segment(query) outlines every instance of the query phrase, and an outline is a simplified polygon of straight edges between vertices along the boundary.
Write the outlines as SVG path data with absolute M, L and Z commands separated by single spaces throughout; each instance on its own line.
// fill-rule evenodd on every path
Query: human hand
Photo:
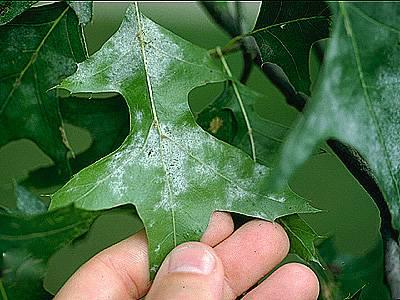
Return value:
M 215 212 L 207 229 L 200 242 L 190 242 L 177 246 L 165 259 L 154 281 L 151 284 L 148 266 L 147 242 L 144 230 L 125 240 L 101 252 L 86 263 L 70 278 L 56 296 L 54 300 L 129 299 L 138 299 L 146 296 L 146 300 L 163 299 L 183 299 L 187 300 L 202 299 L 235 299 L 254 285 L 266 274 L 270 271 L 287 255 L 289 248 L 289 240 L 284 230 L 279 224 L 258 220 L 249 221 L 233 233 L 233 220 L 228 213 Z M 243 299 L 296 300 L 317 299 L 319 291 L 319 284 L 316 275 L 306 266 L 296 263 L 289 263 L 277 269 L 264 281 L 245 295 Z

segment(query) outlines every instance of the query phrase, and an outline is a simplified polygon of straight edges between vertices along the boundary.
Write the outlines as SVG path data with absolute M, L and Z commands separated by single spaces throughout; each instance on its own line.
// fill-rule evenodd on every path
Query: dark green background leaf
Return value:
M 249 133 L 241 108 L 232 88 L 231 83 L 227 83 L 221 94 L 197 116 L 197 121 L 201 127 L 216 137 L 241 149 L 250 155 L 252 155 Z M 244 85 L 237 82 L 238 90 L 243 100 L 245 110 L 251 125 L 251 133 L 253 136 L 257 163 L 258 162 L 267 166 L 271 166 L 276 160 L 280 148 L 289 128 L 261 117 L 256 113 L 255 108 L 256 101 L 261 100 L 261 95 L 253 91 Z
M 317 41 L 329 37 L 329 18 L 330 12 L 327 4 L 322 1 L 263 1 L 260 10 L 254 30 L 250 34 L 255 38 L 260 51 L 262 64 L 269 63 L 275 64 L 281 67 L 296 90 L 304 93 L 310 96 L 310 88 L 309 59 L 311 46 Z
M 55 90 L 47 91 L 56 85 L 64 78 L 73 73 L 76 68 L 76 62 L 84 60 L 85 56 L 80 27 L 76 15 L 65 3 L 58 3 L 31 9 L 15 19 L 10 23 L 0 27 L 0 63 L 1 67 L 0 72 L 0 147 L 11 141 L 24 138 L 31 139 L 57 164 L 61 173 L 65 176 L 69 174 L 69 167 L 66 159 L 68 147 L 58 105 L 58 101 Z
M 0 276 L 0 288 L 2 297 L 6 299 L 50 299 L 51 295 L 43 288 L 43 280 L 45 276 L 47 268 L 47 263 L 51 255 L 62 247 L 89 230 L 90 226 L 100 213 L 98 212 L 90 212 L 74 208 L 73 206 L 68 206 L 51 212 L 32 215 L 13 214 L 0 212 L 0 254 L 0 267 L 1 271 Z M 18 201 L 36 201 L 33 195 L 29 195 L 27 190 L 23 190 L 24 196 Z M 23 207 L 29 207 L 31 203 L 23 203 Z M 24 213 L 33 213 L 30 209 Z
M 73 174 L 110 153 L 118 148 L 129 133 L 129 114 L 127 106 L 123 98 L 119 95 L 110 98 L 93 100 L 72 97 L 68 98 L 60 98 L 60 107 L 62 118 L 65 123 L 71 124 L 88 130 L 91 136 L 91 143 L 88 149 L 69 160 Z M 66 178 L 58 174 L 56 165 L 51 167 L 41 168 L 30 172 L 28 177 L 20 183 L 24 185 L 37 188 L 43 188 L 65 184 Z
M 327 239 L 317 247 L 322 257 L 323 256 L 328 267 L 334 275 L 334 276 L 342 295 L 345 297 L 353 295 L 358 292 L 358 298 L 353 299 L 383 299 L 391 299 L 389 292 L 384 283 L 384 268 L 383 245 L 381 239 L 372 249 L 360 256 L 350 255 L 345 255 L 338 253 L 332 239 Z

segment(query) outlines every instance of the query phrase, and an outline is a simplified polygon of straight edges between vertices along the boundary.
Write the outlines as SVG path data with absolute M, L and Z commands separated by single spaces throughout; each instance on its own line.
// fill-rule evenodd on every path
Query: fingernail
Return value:
M 215 267 L 215 258 L 206 248 L 199 246 L 192 246 L 183 247 L 173 250 L 170 257 L 169 266 L 169 272 L 175 272 L 194 273 L 201 274 L 205 275 L 210 274 Z

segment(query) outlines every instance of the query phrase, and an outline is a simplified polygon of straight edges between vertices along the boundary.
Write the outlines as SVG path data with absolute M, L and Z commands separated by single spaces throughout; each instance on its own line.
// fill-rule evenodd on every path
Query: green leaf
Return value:
M 79 19 L 79 23 L 82 24 L 86 25 L 88 23 L 92 20 L 93 12 L 93 1 L 85 1 L 69 0 L 71 1 L 66 1 L 70 7 L 74 10 Z
M 398 120 L 398 69 L 400 61 L 399 35 L 400 27 L 397 21 L 400 16 L 400 6 L 396 3 L 383 2 L 377 3 L 340 3 L 338 9 L 333 35 L 329 43 L 321 76 L 315 95 L 306 110 L 305 114 L 291 134 L 284 147 L 274 179 L 276 184 L 283 184 L 299 165 L 307 159 L 316 145 L 327 138 L 334 138 L 352 146 L 359 151 L 372 170 L 387 202 L 392 216 L 392 224 L 395 229 L 400 230 L 400 202 L 399 181 L 400 155 L 399 140 L 400 124 Z
M 287 233 L 290 241 L 290 252 L 297 255 L 303 259 L 308 262 L 314 262 L 320 264 L 320 260 L 318 256 L 317 251 L 314 244 L 320 237 L 300 216 L 296 215 L 290 215 L 279 219 L 279 222 L 283 227 Z
M 113 97 L 104 99 L 91 100 L 73 97 L 67 98 L 60 98 L 60 108 L 62 117 L 64 122 L 89 130 L 91 137 L 91 144 L 88 149 L 69 160 L 73 174 L 77 172 L 117 149 L 125 139 L 129 132 L 129 112 L 122 96 L 118 95 Z M 23 185 L 31 187 L 40 188 L 65 184 L 66 178 L 57 173 L 57 166 L 52 166 L 35 170 L 29 173 L 29 177 L 22 181 Z
M 2 1 L 0 4 L 0 25 L 3 25 L 9 22 L 17 16 L 19 15 L 29 8 L 38 1 Z
M 364 254 L 360 256 L 350 255 L 346 255 L 339 253 L 333 243 L 333 239 L 327 239 L 317 247 L 326 264 L 335 276 L 335 280 L 337 283 L 342 295 L 351 297 L 345 299 L 390 299 L 390 295 L 388 290 L 384 283 L 384 258 L 382 240 L 379 240 L 374 247 Z
M 312 46 L 316 41 L 329 37 L 330 14 L 328 6 L 324 1 L 263 1 L 259 13 L 254 30 L 250 33 L 255 39 L 259 48 L 261 57 L 262 65 L 269 63 L 275 64 L 282 68 L 291 83 L 297 91 L 310 95 L 309 55 Z
M 197 121 L 200 126 L 211 134 L 220 139 L 241 149 L 252 156 L 252 148 L 249 133 L 252 135 L 256 161 L 267 166 L 271 166 L 273 162 L 275 162 L 281 146 L 289 128 L 278 123 L 263 118 L 258 115 L 255 110 L 255 103 L 260 100 L 262 96 L 242 84 L 235 82 L 237 86 L 240 101 L 239 101 L 232 87 L 232 83 L 227 83 L 221 94 L 208 106 L 201 111 L 197 117 Z M 245 112 L 249 121 L 249 126 L 246 125 L 246 121 L 244 117 Z M 243 110 L 241 109 L 240 100 L 243 105 Z
M 47 267 L 47 263 L 52 254 L 53 254 L 62 247 L 89 230 L 90 226 L 100 213 L 98 212 L 90 212 L 74 208 L 73 206 L 68 206 L 60 209 L 45 213 L 27 216 L 16 214 L 8 214 L 0 212 L 0 253 L 2 253 L 0 260 L 0 268 L 2 271 L 0 275 L 0 293 L 3 299 L 50 299 L 51 295 L 43 288 L 43 280 L 45 276 Z
M 69 166 L 66 158 L 68 150 L 68 146 L 60 116 L 58 101 L 55 90 L 48 90 L 60 82 L 60 80 L 73 73 L 76 68 L 76 62 L 84 60 L 85 56 L 80 27 L 75 14 L 64 2 L 31 9 L 8 24 L 0 27 L 0 38 L 3 45 L 0 49 L 0 63 L 2 67 L 0 71 L 0 147 L 11 141 L 26 138 L 35 142 L 57 165 L 61 173 L 65 176 L 69 174 Z
M 190 240 L 198 240 L 206 228 L 212 212 L 216 210 L 231 211 L 268 220 L 295 213 L 318 211 L 288 189 L 279 194 L 272 194 L 265 188 L 270 172 L 269 168 L 255 163 L 242 151 L 216 139 L 201 129 L 196 123 L 188 105 L 188 94 L 194 87 L 211 82 L 225 81 L 226 77 L 213 62 L 206 51 L 183 40 L 144 17 L 136 5 L 129 7 L 121 27 L 100 50 L 87 60 L 79 65 L 76 73 L 62 82 L 61 87 L 73 93 L 96 92 L 118 92 L 124 97 L 129 107 L 131 123 L 130 134 L 118 150 L 78 173 L 61 189 L 52 196 L 51 209 L 73 203 L 82 208 L 96 210 L 109 208 L 129 203 L 134 204 L 145 226 L 148 235 L 151 271 L 153 275 L 168 252 L 178 244 Z

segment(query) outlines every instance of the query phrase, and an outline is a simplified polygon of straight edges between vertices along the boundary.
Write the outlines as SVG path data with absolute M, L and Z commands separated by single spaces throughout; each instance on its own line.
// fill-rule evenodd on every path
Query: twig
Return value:
M 211 17 L 213 21 L 229 34 L 233 39 L 221 50 L 224 55 L 241 49 L 243 61 L 243 67 L 240 79 L 240 83 L 246 83 L 250 75 L 253 65 L 253 60 L 257 52 L 257 47 L 253 38 L 249 36 L 243 35 L 247 30 L 242 13 L 242 5 L 240 1 L 235 1 L 233 15 L 228 10 L 220 10 L 213 2 L 205 1 L 199 2 Z M 217 56 L 216 49 L 212 49 L 209 54 Z

